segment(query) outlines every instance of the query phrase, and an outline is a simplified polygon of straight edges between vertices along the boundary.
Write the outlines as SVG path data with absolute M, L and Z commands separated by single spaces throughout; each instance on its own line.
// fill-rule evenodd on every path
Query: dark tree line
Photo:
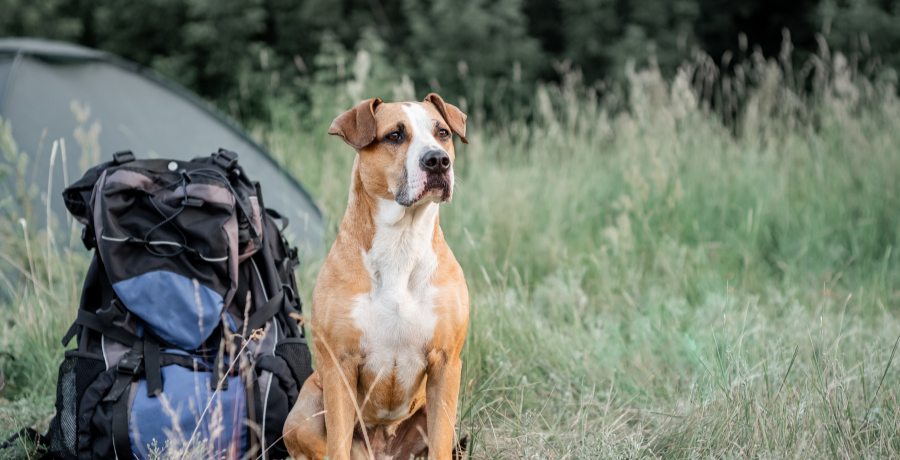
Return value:
M 500 80 L 522 83 L 526 92 L 532 81 L 559 79 L 559 67 L 580 68 L 586 81 L 617 79 L 629 58 L 642 64 L 653 58 L 664 73 L 671 74 L 683 60 L 702 49 L 720 64 L 723 56 L 741 57 L 757 47 L 767 56 L 777 56 L 782 45 L 784 29 L 789 31 L 797 60 L 818 50 L 817 33 L 832 47 L 846 51 L 878 55 L 884 67 L 900 68 L 900 0 L 760 0 L 738 1 L 710 0 L 140 0 L 0 0 L 0 36 L 33 36 L 69 41 L 106 50 L 150 67 L 222 104 L 247 92 L 262 92 L 256 81 L 269 81 L 271 69 L 278 69 L 282 78 L 312 78 L 331 61 L 316 56 L 367 47 L 379 49 L 386 63 L 414 80 L 418 89 L 439 86 L 444 93 L 460 92 L 465 79 L 480 78 L 483 85 L 497 85 Z

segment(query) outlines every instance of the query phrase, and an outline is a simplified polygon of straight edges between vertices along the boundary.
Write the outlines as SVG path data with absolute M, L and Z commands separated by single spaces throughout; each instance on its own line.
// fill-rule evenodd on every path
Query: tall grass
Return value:
M 672 81 L 665 81 L 654 68 L 629 71 L 627 105 L 600 97 L 572 71 L 558 84 L 539 88 L 529 116 L 497 123 L 477 118 L 478 106 L 471 107 L 469 145 L 458 145 L 455 167 L 458 186 L 453 203 L 442 205 L 441 226 L 466 275 L 472 303 L 465 349 L 460 431 L 471 436 L 472 458 L 809 458 L 838 457 L 891 458 L 900 455 L 897 344 L 900 337 L 900 107 L 891 78 L 869 79 L 836 54 L 818 56 L 814 88 L 804 91 L 782 61 L 749 61 L 747 74 L 758 83 L 743 89 L 740 106 L 725 123 L 713 99 L 723 91 L 702 89 L 709 67 L 686 65 Z M 3 361 L 9 388 L 0 394 L 13 402 L 0 405 L 0 429 L 34 423 L 51 414 L 55 369 L 62 351 L 57 341 L 75 307 L 72 286 L 80 272 L 64 270 L 60 254 L 46 249 L 56 285 L 42 287 L 43 270 L 14 286 L 14 325 L 3 325 L 0 347 L 17 358 Z M 346 203 L 353 150 L 325 134 L 330 120 L 361 94 L 391 99 L 383 82 L 366 81 L 367 66 L 346 87 L 322 87 L 316 113 L 302 115 L 273 100 L 271 121 L 253 130 L 280 162 L 309 187 L 325 211 L 333 235 Z M 324 254 L 312 254 L 300 273 L 303 294 L 308 298 Z M 397 95 L 410 93 L 408 81 L 397 88 Z

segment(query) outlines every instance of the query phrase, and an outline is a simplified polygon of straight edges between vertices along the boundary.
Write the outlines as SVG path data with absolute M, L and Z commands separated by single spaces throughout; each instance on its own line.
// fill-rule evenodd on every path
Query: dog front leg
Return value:
M 427 374 L 426 383 L 427 438 L 429 449 L 429 457 L 438 460 L 450 460 L 452 455 L 457 409 L 458 396 L 462 367 L 462 363 L 458 355 L 442 350 L 433 350 L 429 357 L 429 369 Z
M 327 433 L 326 438 L 327 451 L 329 460 L 349 460 L 354 428 L 357 416 L 355 407 L 358 370 L 360 359 L 358 354 L 343 353 L 339 356 L 334 356 L 338 362 L 333 361 L 322 367 L 322 373 L 326 429 Z

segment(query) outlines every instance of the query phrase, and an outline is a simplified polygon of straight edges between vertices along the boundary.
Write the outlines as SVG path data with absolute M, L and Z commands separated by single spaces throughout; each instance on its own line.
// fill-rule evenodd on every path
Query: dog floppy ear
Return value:
M 455 106 L 444 102 L 438 94 L 432 93 L 425 98 L 425 102 L 431 102 L 438 110 L 453 132 L 459 136 L 463 143 L 469 143 L 465 137 L 466 127 L 465 123 L 467 116 L 463 113 Z
M 328 134 L 340 136 L 346 143 L 356 149 L 360 149 L 364 148 L 373 142 L 376 136 L 376 129 L 375 108 L 383 101 L 379 98 L 374 98 L 361 102 L 351 109 L 336 118 L 331 125 L 328 131 Z

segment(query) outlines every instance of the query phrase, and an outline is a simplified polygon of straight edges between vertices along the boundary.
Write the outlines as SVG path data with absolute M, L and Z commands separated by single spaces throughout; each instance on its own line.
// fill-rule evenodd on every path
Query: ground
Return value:
M 527 120 L 496 122 L 469 115 L 468 145 L 458 144 L 454 201 L 442 206 L 440 220 L 445 236 L 465 271 L 471 296 L 470 328 L 465 347 L 459 430 L 469 436 L 472 458 L 754 458 L 896 457 L 900 448 L 896 351 L 900 328 L 900 107 L 893 89 L 881 87 L 878 97 L 853 99 L 830 87 L 802 101 L 803 109 L 787 108 L 785 87 L 762 88 L 747 99 L 748 110 L 730 126 L 690 96 L 684 81 L 664 82 L 651 72 L 633 76 L 630 109 L 615 112 L 587 99 L 581 86 L 550 87 L 537 95 L 536 114 Z M 60 243 L 48 248 L 44 230 L 29 229 L 30 256 L 22 226 L 14 219 L 4 224 L 3 259 L 22 268 L 19 283 L 9 282 L 11 300 L 1 307 L 0 363 L 7 374 L 0 398 L 0 436 L 26 425 L 44 426 L 53 411 L 56 371 L 62 351 L 59 341 L 74 315 L 85 257 Z M 289 110 L 274 108 L 272 120 L 254 131 L 280 161 L 309 187 L 324 209 L 333 234 L 345 206 L 353 151 L 324 132 L 335 113 L 324 111 L 314 129 L 299 123 Z M 312 253 L 301 268 L 300 283 L 307 300 L 324 253 Z

